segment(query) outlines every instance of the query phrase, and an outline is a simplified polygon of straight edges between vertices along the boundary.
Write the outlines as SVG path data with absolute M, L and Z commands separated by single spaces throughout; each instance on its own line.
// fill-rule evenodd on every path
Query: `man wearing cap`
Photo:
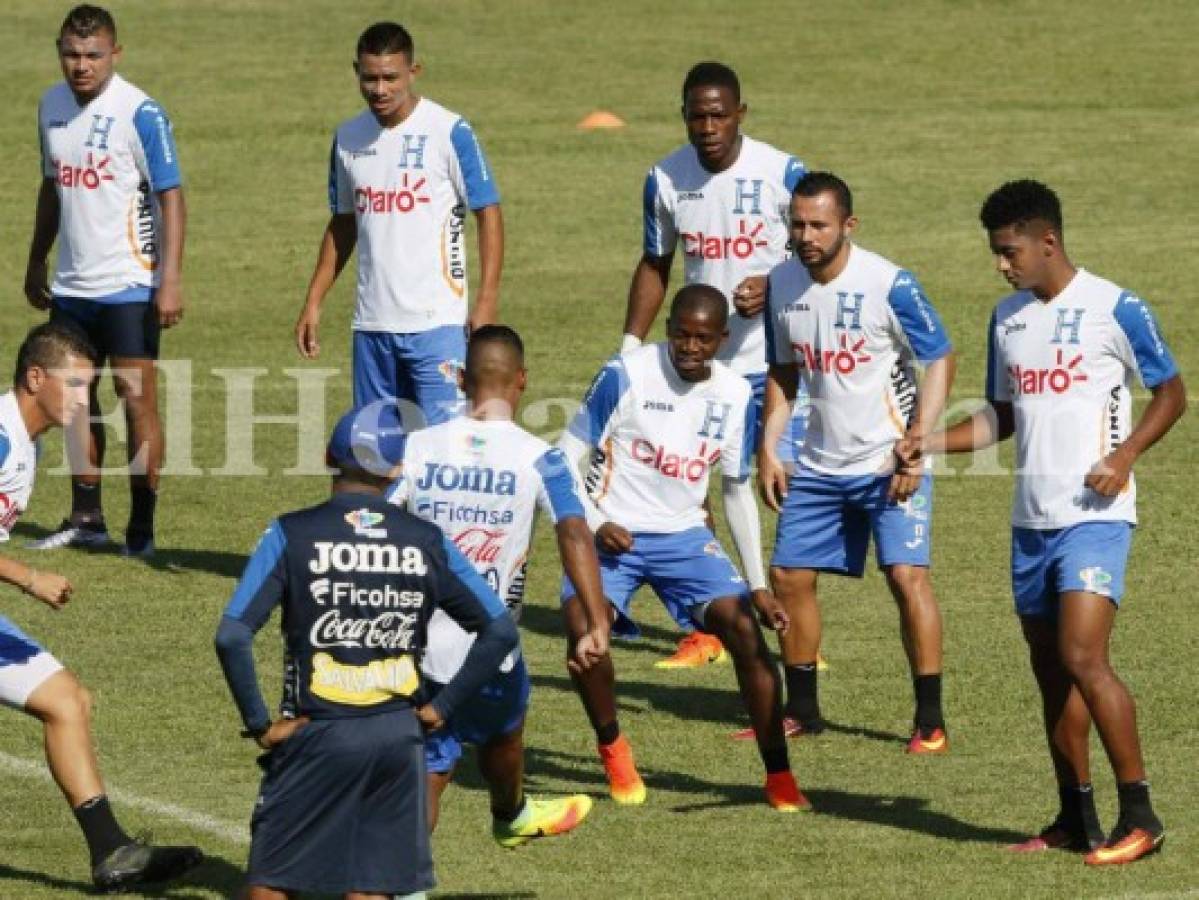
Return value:
M 381 493 L 399 473 L 404 440 L 394 408 L 368 407 L 342 416 L 329 441 L 326 461 L 334 470 L 331 499 L 313 507 L 285 514 L 268 524 L 223 615 L 215 645 L 248 736 L 266 750 L 265 775 L 251 823 L 252 839 L 247 876 L 250 900 L 275 900 L 302 891 L 337 893 L 361 899 L 418 893 L 433 886 L 423 765 L 423 730 L 441 727 L 458 705 L 498 671 L 501 660 L 517 646 L 517 631 L 502 602 L 439 529 L 386 502 Z M 457 675 L 428 704 L 418 705 L 419 664 L 431 615 L 439 608 L 477 637 Z M 287 657 L 285 704 L 297 717 L 272 723 L 256 677 L 251 641 L 279 605 Z

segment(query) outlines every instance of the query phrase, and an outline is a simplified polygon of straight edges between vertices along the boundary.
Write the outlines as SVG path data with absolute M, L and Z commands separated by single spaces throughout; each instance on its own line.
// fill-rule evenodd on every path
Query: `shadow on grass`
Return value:
M 736 721 L 744 715 L 742 703 L 736 685 L 735 679 L 730 666 L 727 689 L 723 689 L 684 684 L 665 685 L 633 680 L 622 680 L 617 670 L 616 692 L 619 712 L 664 712 L 686 720 L 728 724 L 731 729 Z M 575 693 L 573 683 L 567 675 L 545 675 L 537 674 L 530 677 L 535 688 Z M 643 706 L 631 706 L 629 701 L 640 702 Z
M 223 897 L 235 897 L 244 882 L 244 869 L 220 857 L 207 855 L 202 863 L 177 881 L 154 885 L 148 885 L 125 892 L 126 896 L 171 898 L 175 900 L 194 900 L 211 897 L 214 892 Z M 95 890 L 90 880 L 74 880 L 45 873 L 23 869 L 0 863 L 0 896 L 13 897 L 22 895 L 20 884 L 51 889 L 64 895 L 93 895 Z
M 646 652 L 664 656 L 674 652 L 678 641 L 683 635 L 682 630 L 671 630 L 651 625 L 639 624 L 642 636 L 636 640 L 629 640 L 613 635 L 613 646 L 633 652 Z M 551 609 L 526 603 L 521 610 L 520 627 L 537 634 L 565 641 L 565 631 L 562 616 L 557 608 Z

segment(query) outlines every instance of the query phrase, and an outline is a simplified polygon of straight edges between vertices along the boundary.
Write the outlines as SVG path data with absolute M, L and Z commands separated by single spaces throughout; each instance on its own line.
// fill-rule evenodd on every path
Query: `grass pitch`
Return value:
M 225 463 L 226 399 L 217 367 L 262 366 L 255 408 L 262 414 L 295 409 L 291 333 L 325 218 L 324 183 L 332 127 L 361 108 L 350 69 L 355 37 L 371 20 L 403 15 L 426 67 L 422 91 L 473 120 L 497 173 L 509 232 L 502 309 L 529 344 L 532 383 L 524 425 L 550 437 L 598 365 L 617 346 L 629 274 L 639 253 L 641 180 L 648 165 L 682 142 L 678 90 L 688 66 L 715 57 L 737 67 L 751 111 L 745 131 L 845 176 L 857 194 L 862 243 L 916 271 L 941 311 L 961 356 L 955 403 L 981 397 L 986 313 L 1001 292 L 975 215 L 985 193 L 1009 177 L 1039 176 L 1062 194 L 1073 259 L 1151 300 L 1186 376 L 1198 379 L 1193 292 L 1199 65 L 1192 50 L 1199 10 L 1186 0 L 1073 4 L 936 2 L 602 4 L 381 3 L 127 1 L 114 7 L 127 51 L 120 71 L 164 103 L 176 124 L 190 207 L 184 325 L 164 338 L 164 356 L 194 362 L 193 465 L 211 471 Z M 650 596 L 640 598 L 647 639 L 615 650 L 623 717 L 651 791 L 646 807 L 625 810 L 603 799 L 577 834 L 506 853 L 490 841 L 486 796 L 468 760 L 447 798 L 434 846 L 442 896 L 582 897 L 753 896 L 1179 896 L 1198 892 L 1194 634 L 1195 412 L 1140 464 L 1141 518 L 1113 655 L 1135 694 L 1155 799 L 1170 834 L 1163 855 L 1125 870 L 1089 872 L 1071 855 L 1011 858 L 999 848 L 1046 823 L 1056 800 L 1033 685 L 1009 599 L 1006 562 L 1010 477 L 950 474 L 938 482 L 934 573 L 946 623 L 946 702 L 954 753 L 934 760 L 904 757 L 911 696 L 891 605 L 880 577 L 825 581 L 827 677 L 821 683 L 831 734 L 791 744 L 794 768 L 818 814 L 780 817 L 762 804 L 756 753 L 726 737 L 742 721 L 730 668 L 664 674 L 651 667 L 676 638 Z M 261 526 L 275 513 L 321 498 L 325 479 L 283 475 L 296 461 L 295 429 L 263 424 L 253 431 L 263 476 L 180 476 L 163 481 L 158 561 L 152 566 L 68 551 L 52 559 L 77 584 L 76 599 L 60 614 L 5 591 L 0 609 L 54 650 L 97 694 L 96 733 L 105 774 L 127 827 L 202 845 L 211 860 L 167 897 L 228 897 L 238 889 L 257 774 L 210 647 L 216 620 Z M 9 0 L 2 15 L 8 48 L 0 63 L 7 115 L 0 120 L 0 282 L 7 286 L 0 369 L 7 372 L 21 334 L 38 319 L 20 294 L 37 182 L 35 102 L 58 73 L 52 41 L 65 5 Z M 0 737 L 0 897 L 68 897 L 87 891 L 84 844 L 54 787 L 40 778 L 40 730 L 23 716 L 5 712 Z M 590 734 L 561 664 L 553 548 L 543 529 L 535 553 L 523 635 L 536 687 L 527 736 L 530 791 L 605 793 Z M 348 401 L 349 272 L 326 305 L 323 365 L 341 370 L 327 382 L 325 423 Z M 44 473 L 11 551 L 59 521 L 69 497 L 65 478 Z M 619 132 L 577 133 L 573 124 L 595 108 L 612 109 L 629 123 Z M 1114 822 L 1114 785 L 1096 741 L 1094 775 L 1104 824 Z M 258 640 L 264 684 L 277 685 L 278 643 L 269 630 Z M 107 509 L 119 531 L 128 505 L 122 476 L 106 481 Z M 50 439 L 45 463 L 62 459 L 59 440 Z

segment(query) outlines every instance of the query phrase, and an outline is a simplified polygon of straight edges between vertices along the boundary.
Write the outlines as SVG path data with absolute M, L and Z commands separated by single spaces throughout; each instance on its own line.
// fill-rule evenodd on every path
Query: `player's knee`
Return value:
M 815 589 L 816 573 L 810 570 L 770 566 L 770 573 L 771 583 L 776 594 L 784 600 L 802 595 Z
M 34 711 L 37 716 L 45 721 L 65 725 L 81 725 L 86 726 L 90 725 L 93 702 L 91 692 L 75 678 L 71 676 L 61 680 L 49 695 L 39 699 L 39 705 Z
M 720 618 L 717 623 L 708 625 L 718 635 L 736 658 L 751 656 L 756 653 L 761 639 L 761 634 L 757 624 L 752 615 L 738 604 L 736 611 Z
M 885 575 L 895 591 L 906 598 L 917 596 L 931 584 L 928 567 L 897 564 L 887 567 Z
M 1110 674 L 1110 666 L 1103 648 L 1096 648 L 1078 642 L 1063 641 L 1060 650 L 1061 663 L 1073 680 L 1081 685 L 1085 685 L 1106 677 Z

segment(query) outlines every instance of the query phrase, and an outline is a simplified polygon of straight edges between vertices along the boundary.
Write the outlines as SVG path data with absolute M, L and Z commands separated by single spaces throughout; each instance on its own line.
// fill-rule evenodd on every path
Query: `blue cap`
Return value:
M 331 434 L 326 451 L 326 464 L 332 468 L 344 469 L 350 467 L 364 470 L 376 475 L 387 476 L 402 460 L 407 438 L 395 403 L 384 400 L 351 410 L 340 417 Z

